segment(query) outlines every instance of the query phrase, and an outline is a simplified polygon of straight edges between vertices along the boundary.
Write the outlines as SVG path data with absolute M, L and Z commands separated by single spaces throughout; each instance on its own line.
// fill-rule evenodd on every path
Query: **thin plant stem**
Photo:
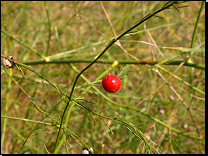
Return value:
M 10 96 L 11 82 L 12 81 L 11 77 L 9 77 L 7 87 L 6 101 L 5 110 L 5 115 L 7 116 L 9 106 L 10 102 L 9 100 Z M 7 124 L 7 120 L 6 117 L 3 121 L 1 135 L 1 151 L 3 151 L 4 143 L 4 142 L 6 131 Z M 9 71 L 12 76 L 13 72 L 11 68 L 10 71 Z
M 46 60 L 46 57 L 43 55 L 39 53 L 35 50 L 33 49 L 28 45 L 24 43 L 10 35 L 6 32 L 3 30 L 1 30 L 1 34 L 2 33 L 16 41 L 18 43 L 22 45 L 31 51 L 35 54 L 42 58 L 42 59 Z
M 199 11 L 199 12 L 195 25 L 192 37 L 191 45 L 190 48 L 193 48 L 196 35 L 196 32 L 198 25 L 201 15 L 205 2 L 204 0 L 201 5 L 201 7 Z M 190 58 L 191 56 L 193 52 L 191 52 L 190 54 Z M 188 59 L 188 61 L 189 61 L 189 60 Z
M 22 151 L 24 146 L 26 143 L 28 139 L 31 135 L 37 128 L 39 125 L 40 124 L 42 123 L 38 123 L 38 124 L 34 126 L 34 127 L 27 136 L 22 144 L 22 146 L 19 153 L 21 154 Z M 60 103 L 64 100 L 61 100 L 58 104 L 49 111 L 49 115 L 51 111 L 52 112 L 56 107 L 57 105 L 58 107 L 59 103 Z M 43 117 L 40 121 L 43 121 L 46 117 L 47 116 Z M 57 126 L 58 126 L 58 125 L 57 124 Z
M 60 128 L 59 128 L 55 144 L 54 152 L 56 149 L 56 147 L 58 143 L 58 140 L 60 133 L 64 118 L 64 116 L 71 100 L 72 95 L 75 88 L 76 83 L 81 74 L 83 73 L 91 66 L 106 52 L 114 43 L 132 30 L 137 27 L 141 24 L 155 15 L 160 12 L 170 7 L 176 3 L 179 3 L 175 1 L 174 2 L 166 3 L 163 7 L 152 14 L 149 14 L 146 16 L 138 23 L 129 29 L 127 30 L 116 38 L 113 38 L 111 41 L 106 47 L 96 58 L 93 62 L 92 62 L 79 73 L 76 78 L 72 87 L 72 88 L 71 92 L 69 96 L 67 94 L 66 97 L 68 98 L 69 104 L 68 102 L 65 108 L 61 119 Z
M 183 61 L 175 61 L 167 60 L 169 61 L 159 60 L 155 61 L 151 60 L 138 60 L 140 61 L 134 60 L 117 60 L 119 64 L 129 64 L 148 65 L 158 65 L 156 64 L 165 65 L 180 65 Z M 23 64 L 27 65 L 31 65 L 48 64 L 62 64 L 67 63 L 65 64 L 72 63 L 90 63 L 94 61 L 93 59 L 61 59 L 59 60 L 51 60 L 47 62 L 46 62 L 43 60 L 39 60 L 28 62 L 23 62 Z M 199 69 L 205 70 L 205 66 L 203 65 L 191 62 L 185 62 L 183 65 L 183 66 L 192 67 Z M 114 63 L 114 60 L 105 60 L 105 62 L 101 61 L 103 60 L 98 60 L 94 63 L 98 63 L 105 64 L 105 63 L 112 64 Z
M 160 66 L 157 66 L 157 68 L 161 69 L 161 70 L 170 75 L 172 74 L 172 78 L 173 77 L 183 83 L 188 86 L 192 89 L 202 94 L 203 95 L 205 95 L 205 92 L 204 92 L 192 85 L 186 81 L 177 76 L 178 75 L 173 74 L 164 68 Z
M 175 132 L 190 138 L 202 141 L 206 141 L 204 139 L 198 138 L 199 137 L 189 135 L 182 132 L 181 131 L 174 128 L 163 122 L 158 119 L 153 117 L 142 111 L 141 110 L 134 107 L 123 105 L 119 104 L 115 102 L 110 99 L 95 86 L 92 86 L 95 91 L 102 96 L 102 97 L 115 106 L 127 109 L 127 110 L 130 109 L 142 114 L 143 115 L 154 121 L 163 126 Z M 80 76 L 86 81 L 90 81 L 83 75 Z M 80 106 L 85 108 L 91 112 L 92 112 L 94 111 L 90 110 L 84 106 L 80 104 L 79 104 Z M 80 71 L 74 67 L 73 69 L 78 73 Z M 93 113 L 97 115 L 99 114 L 97 113 Z M 99 115 L 102 117 L 104 116 Z M 105 118 L 108 119 L 110 118 Z
M 50 126 L 54 126 L 59 128 L 61 126 L 59 125 L 54 125 L 54 124 L 42 121 L 38 121 L 29 119 L 22 118 L 14 117 L 3 115 L 1 115 L 1 117 L 7 119 L 18 120 L 28 122 L 41 124 Z
M 36 75 L 42 79 L 43 79 L 49 83 L 51 85 L 56 88 L 59 94 L 62 95 L 64 94 L 62 90 L 57 86 L 55 85 L 47 79 L 35 71 L 35 69 L 33 69 L 33 68 L 26 65 L 22 63 L 16 62 L 18 61 L 13 61 L 14 63 L 27 69 L 31 71 L 36 74 Z M 6 58 L 8 58 L 2 54 L 1 53 L 1 57 Z
M 46 56 L 48 56 L 49 51 L 50 47 L 51 33 L 51 25 L 49 16 L 49 12 L 48 7 L 46 3 L 46 1 L 44 1 L 45 9 L 47 15 L 48 25 L 48 34 L 49 32 L 48 36 L 47 47 Z
M 66 97 L 67 97 L 69 102 L 71 101 L 71 99 L 76 83 L 81 74 L 91 66 L 105 53 L 109 47 L 114 44 L 116 40 L 114 38 L 110 43 L 103 51 L 97 58 L 96 56 L 96 59 L 81 71 L 77 76 L 74 82 L 71 92 L 69 96 L 67 94 Z M 64 116 L 69 105 L 69 104 L 68 102 L 65 108 L 62 116 L 61 123 L 60 125 L 62 125 L 64 117 Z M 56 140 L 54 152 L 56 149 L 56 147 L 60 133 L 61 128 L 60 126 Z

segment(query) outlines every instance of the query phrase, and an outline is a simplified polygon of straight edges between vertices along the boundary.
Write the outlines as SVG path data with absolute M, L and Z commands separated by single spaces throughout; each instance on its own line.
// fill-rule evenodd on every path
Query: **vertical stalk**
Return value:
M 203 9 L 205 2 L 204 0 L 201 5 L 201 7 L 199 11 L 199 12 L 195 25 L 192 37 L 191 46 L 190 48 L 193 48 L 196 35 L 196 32 L 198 25 L 201 15 L 201 13 Z M 188 61 L 190 61 L 191 57 L 191 56 L 193 52 L 191 52 L 190 55 L 190 57 Z
M 172 6 L 176 3 L 179 3 L 176 1 L 172 2 L 169 2 L 165 4 L 162 8 L 151 14 L 151 13 L 146 16 L 138 23 L 129 29 L 127 30 L 116 38 L 113 38 L 111 41 L 103 51 L 97 56 L 95 60 L 82 70 L 77 76 L 74 82 L 71 92 L 69 96 L 67 95 L 65 95 L 66 99 L 67 97 L 69 102 L 68 102 L 65 108 L 62 116 L 60 125 L 56 140 L 55 145 L 54 151 L 56 151 L 57 146 L 59 137 L 63 122 L 66 111 L 69 106 L 74 89 L 77 81 L 81 74 L 83 73 L 91 66 L 106 52 L 114 43 L 132 30 L 137 27 L 144 22 L 154 16 L 158 13 Z
M 10 96 L 11 82 L 12 81 L 11 77 L 8 76 L 8 83 L 7 88 L 6 101 L 5 110 L 5 114 L 3 115 L 7 116 L 8 112 L 9 105 L 10 101 L 9 103 Z M 4 118 L 3 123 L 2 129 L 1 142 L 1 153 L 3 150 L 4 142 L 6 130 L 7 124 L 7 118 Z M 10 74 L 11 76 L 13 72 L 11 68 L 10 70 Z M 6 69 L 5 72 L 7 72 Z
M 49 32 L 48 38 L 47 47 L 46 56 L 48 56 L 49 51 L 50 47 L 51 33 L 51 25 L 49 15 L 48 6 L 46 5 L 46 1 L 44 1 L 45 9 L 47 15 L 48 25 L 48 34 Z

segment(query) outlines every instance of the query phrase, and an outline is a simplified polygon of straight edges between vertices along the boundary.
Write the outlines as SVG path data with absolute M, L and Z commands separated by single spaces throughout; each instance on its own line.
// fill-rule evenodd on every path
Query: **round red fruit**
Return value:
M 116 92 L 120 89 L 121 85 L 121 82 L 119 77 L 115 75 L 110 75 L 108 76 L 107 76 L 103 79 L 102 84 L 103 88 L 108 92 L 112 93 Z

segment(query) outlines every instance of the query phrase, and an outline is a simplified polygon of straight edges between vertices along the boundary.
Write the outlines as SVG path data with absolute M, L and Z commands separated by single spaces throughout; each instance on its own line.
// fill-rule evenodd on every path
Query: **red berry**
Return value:
M 116 92 L 120 89 L 121 85 L 121 82 L 119 77 L 115 75 L 110 75 L 108 76 L 107 76 L 103 79 L 102 84 L 103 88 L 108 92 L 112 93 Z

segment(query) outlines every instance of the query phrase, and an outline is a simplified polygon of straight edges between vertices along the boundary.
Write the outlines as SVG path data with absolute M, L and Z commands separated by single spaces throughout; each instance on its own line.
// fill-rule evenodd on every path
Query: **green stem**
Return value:
M 203 7 L 204 7 L 205 1 L 203 1 L 201 5 L 201 7 L 196 21 L 193 34 L 192 36 L 191 47 L 192 48 L 193 48 L 196 35 L 196 32 L 200 18 Z M 194 52 L 190 52 L 190 56 L 188 62 L 190 60 L 193 53 Z
M 203 1 L 201 5 L 201 7 L 196 21 L 193 34 L 191 44 L 191 48 L 193 48 L 196 35 L 196 32 L 200 18 L 203 7 L 204 7 L 205 1 Z
M 6 96 L 5 115 L 7 115 L 10 101 L 9 98 L 10 100 L 10 96 L 11 82 L 12 80 L 10 76 L 8 80 L 7 91 Z M 7 125 L 7 121 L 6 117 L 3 121 L 2 131 L 1 134 L 2 132 L 1 137 L 1 151 L 3 151 L 4 142 L 6 130 Z M 12 69 L 10 69 L 10 73 L 12 76 L 13 71 L 12 73 Z
M 97 81 L 101 79 L 103 77 L 111 70 L 117 65 L 119 64 L 115 61 L 109 69 L 110 70 L 106 70 L 99 76 L 98 77 L 95 81 Z M 71 113 L 72 109 L 75 105 L 75 102 L 77 101 L 73 100 L 74 102 L 70 106 L 68 111 L 66 115 L 65 124 L 66 122 L 65 126 L 67 129 L 67 125 L 70 113 Z M 62 139 L 66 136 L 63 135 L 61 140 L 60 140 L 58 145 L 57 146 L 56 151 L 55 149 L 54 154 L 58 154 L 56 153 L 60 150 L 57 148 L 62 146 L 60 145 L 62 145 L 64 140 Z M 93 85 L 94 84 L 90 84 L 80 95 L 78 98 L 82 97 L 82 95 L 84 95 Z M 73 69 L 78 73 L 79 73 L 79 72 L 73 64 L 70 64 Z M 80 105 L 89 111 L 92 111 L 82 105 L 80 103 Z M 91 83 L 88 79 L 84 79 L 87 83 Z M 83 78 L 83 75 L 80 76 Z M 87 146 L 84 147 L 88 148 Z
M 18 43 L 22 45 L 37 55 L 45 60 L 47 58 L 45 56 L 39 53 L 35 50 L 33 49 L 29 46 L 17 39 L 10 35 L 6 32 L 2 30 L 1 29 L 1 33 L 2 33 L 16 41 Z
M 56 125 L 42 121 L 31 120 L 29 119 L 14 117 L 7 116 L 5 115 L 1 115 L 1 118 L 10 119 L 14 120 L 18 120 L 28 122 L 41 124 L 45 125 L 52 126 L 60 127 L 60 125 Z
M 46 1 L 44 1 L 45 9 L 47 15 L 48 25 L 48 31 L 49 33 L 48 38 L 47 47 L 46 56 L 48 56 L 49 51 L 50 47 L 51 33 L 51 25 L 49 15 L 48 6 L 46 5 Z
M 160 9 L 154 13 L 153 14 L 149 14 L 146 16 L 138 23 L 126 31 L 122 34 L 117 37 L 118 38 L 113 38 L 106 48 L 99 54 L 93 62 L 92 62 L 80 72 L 77 76 L 75 80 L 69 97 L 67 94 L 66 97 L 68 98 L 69 102 L 66 106 L 63 113 L 61 120 L 60 126 L 56 140 L 55 145 L 54 152 L 56 149 L 56 145 L 57 147 L 58 140 L 60 133 L 64 117 L 65 114 L 71 100 L 72 95 L 77 81 L 81 74 L 83 73 L 99 59 L 108 49 L 109 48 L 118 40 L 135 28 L 141 24 L 155 15 L 160 12 L 170 7 L 176 3 L 179 3 L 176 1 L 168 3 L 167 3 Z
M 117 37 L 117 41 L 118 40 L 128 33 L 132 30 L 137 27 L 141 24 L 145 22 L 145 21 L 149 19 L 160 12 L 172 6 L 176 3 L 178 2 L 176 1 L 172 2 L 171 1 L 168 5 L 164 6 L 160 9 L 153 13 L 152 14 L 150 13 L 144 17 L 141 21 L 131 28 L 124 32 L 124 33 Z
M 93 59 L 63 59 L 61 60 L 50 60 L 47 62 L 43 60 L 40 60 L 28 62 L 24 62 L 23 64 L 30 65 L 49 64 L 53 64 L 76 63 L 90 63 L 94 61 Z M 118 60 L 118 63 L 121 64 L 131 64 L 146 65 L 144 64 L 153 65 L 159 64 L 162 65 L 179 65 L 184 61 L 167 61 L 163 62 L 162 60 L 157 61 L 147 60 L 142 60 L 138 61 L 134 60 Z M 205 66 L 200 64 L 198 64 L 191 62 L 186 62 L 184 65 L 184 66 L 193 67 L 200 69 L 205 70 Z M 114 60 L 104 60 L 109 64 L 113 64 Z M 92 64 L 97 63 L 99 63 L 104 64 L 106 63 L 100 60 L 97 61 Z
M 186 81 L 182 79 L 176 75 L 168 71 L 162 67 L 160 66 L 158 66 L 156 67 L 162 70 L 170 75 L 171 75 L 176 79 L 180 81 L 194 90 L 200 93 L 205 96 L 205 92 L 202 91 L 197 88 Z
M 140 113 L 144 115 L 152 120 L 165 127 L 184 136 L 194 139 L 202 141 L 206 141 L 204 139 L 198 138 L 199 137 L 189 135 L 182 132 L 181 131 L 174 128 L 157 119 L 138 109 L 130 106 L 120 105 L 120 104 L 115 102 L 110 99 L 104 94 L 95 86 L 94 85 L 92 86 L 95 91 L 99 94 L 106 100 L 115 106 L 120 107 L 127 109 L 130 109 Z M 120 120 L 114 118 L 103 116 L 99 114 L 98 113 L 91 110 L 79 103 L 75 100 L 73 100 L 75 103 L 89 111 L 97 115 L 102 118 L 110 119 L 115 121 L 119 121 L 123 122 L 124 121 Z M 87 82 L 91 82 L 83 75 L 80 76 Z M 78 69 L 73 66 L 73 68 L 77 73 L 79 72 Z
M 64 94 L 62 90 L 57 86 L 55 85 L 44 77 L 35 71 L 35 69 L 33 69 L 33 68 L 26 65 L 22 63 L 20 63 L 16 61 L 15 60 L 15 64 L 16 64 L 25 68 L 33 72 L 42 79 L 46 81 L 52 86 L 56 88 L 60 95 L 63 95 Z M 2 54 L 1 53 L 1 57 L 6 58 L 8 58 Z
M 64 110 L 61 121 L 60 126 L 56 140 L 55 147 L 54 151 L 56 151 L 56 147 L 60 133 L 60 132 L 62 125 L 64 117 L 65 114 L 71 100 L 72 95 L 77 81 L 81 74 L 96 62 L 107 50 L 110 46 L 114 44 L 116 40 L 114 38 L 109 44 L 97 58 L 86 67 L 78 74 L 75 80 L 71 91 L 70 96 L 66 95 L 67 99 L 68 97 L 69 103 L 68 102 Z

